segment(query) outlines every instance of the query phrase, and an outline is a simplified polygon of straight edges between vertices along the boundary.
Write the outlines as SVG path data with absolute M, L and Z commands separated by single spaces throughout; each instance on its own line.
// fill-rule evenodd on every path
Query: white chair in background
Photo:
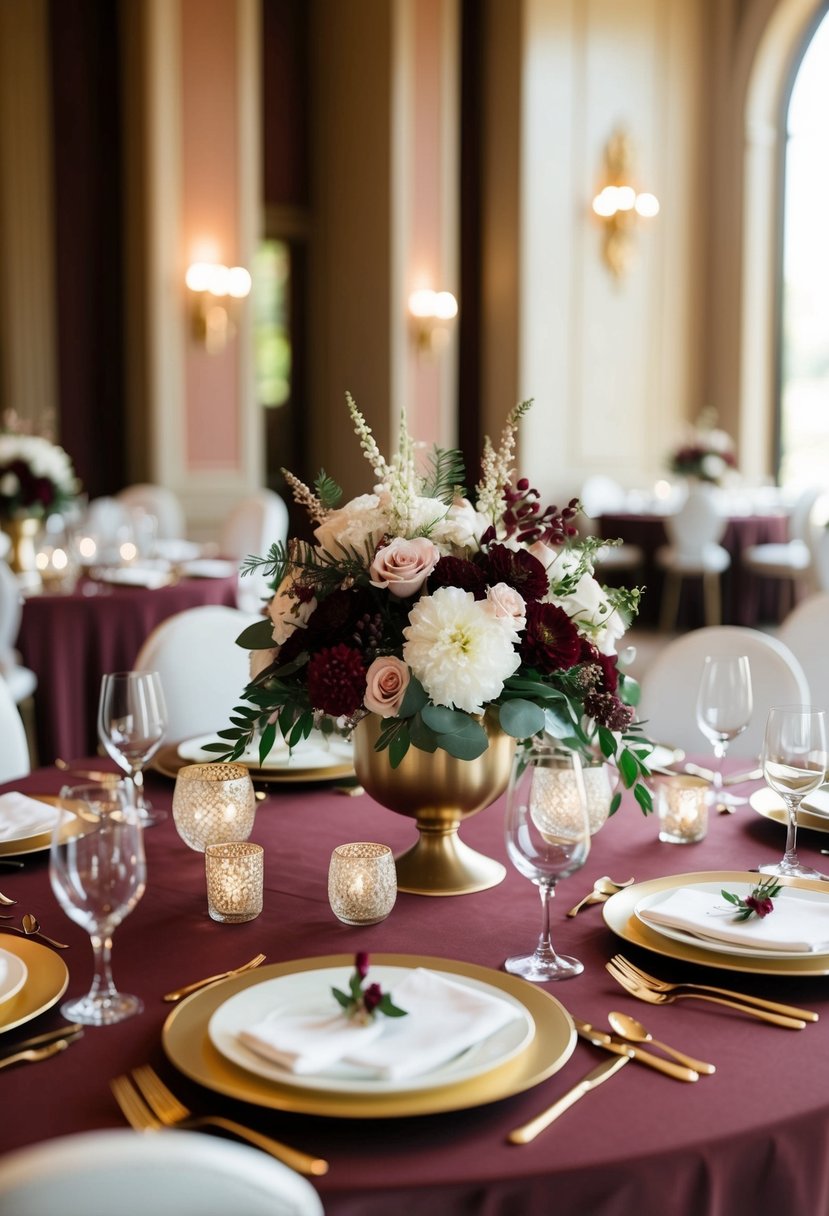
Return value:
M 624 512 L 626 504 L 626 496 L 623 487 L 613 479 L 604 475 L 592 475 L 585 480 L 579 498 L 583 514 L 576 520 L 581 536 L 596 535 L 596 522 L 602 514 Z M 604 546 L 596 551 L 594 562 L 598 576 L 631 571 L 644 568 L 644 553 L 639 546 L 624 542 L 618 545 Z
M 789 520 L 789 541 L 779 543 L 765 543 L 749 547 L 743 552 L 741 560 L 743 568 L 754 575 L 788 581 L 792 591 L 792 603 L 819 588 L 816 554 L 819 539 L 818 524 L 813 517 L 818 503 L 826 494 L 825 487 L 809 486 L 802 491 L 795 502 Z
M 809 596 L 798 604 L 783 621 L 776 635 L 779 641 L 791 650 L 807 673 L 813 701 L 817 707 L 829 710 L 829 592 L 822 591 Z
M 222 527 L 219 542 L 220 555 L 241 564 L 248 555 L 264 557 L 276 541 L 287 542 L 289 522 L 288 509 L 283 499 L 272 490 L 262 489 L 236 505 Z M 271 587 L 268 579 L 258 571 L 238 578 L 237 607 L 249 611 L 258 611 L 271 594 Z
M 730 565 L 731 559 L 727 550 L 718 543 L 727 527 L 727 520 L 721 511 L 717 492 L 712 486 L 692 486 L 683 504 L 676 513 L 665 517 L 664 526 L 670 543 L 656 551 L 655 562 L 665 573 L 660 612 L 660 629 L 668 632 L 676 622 L 683 580 L 690 577 L 702 579 L 706 626 L 715 626 L 721 622 L 721 575 Z
M 8 1154 L 0 1160 L 0 1211 L 11 1216 L 44 1216 L 48 1213 L 64 1213 L 68 1216 L 147 1216 L 228 1216 L 324 1216 L 322 1202 L 310 1182 L 285 1165 L 249 1146 L 190 1131 L 164 1130 L 141 1136 L 130 1129 L 112 1129 L 60 1137 Z
M 168 714 L 167 738 L 180 740 L 214 732 L 229 726 L 229 717 L 249 679 L 249 652 L 236 644 L 236 640 L 246 627 L 262 619 L 260 615 L 221 605 L 201 605 L 178 613 L 161 622 L 144 642 L 134 664 L 136 671 L 157 671 L 160 676 Z
M 747 655 L 750 664 L 753 696 L 753 711 L 750 725 L 729 745 L 729 756 L 757 759 L 760 754 L 768 710 L 774 705 L 811 703 L 810 687 L 801 664 L 789 648 L 775 638 L 758 630 L 734 626 L 719 626 L 694 630 L 668 642 L 646 669 L 641 682 L 641 697 L 637 712 L 639 719 L 646 723 L 645 733 L 656 740 L 692 752 L 704 752 L 709 746 L 696 721 L 696 697 L 706 656 Z
M 15 647 L 20 627 L 23 607 L 18 580 L 6 562 L 0 559 L 0 673 L 8 687 L 17 706 L 28 700 L 34 693 L 37 687 L 37 675 L 21 663 L 19 654 Z
M 31 759 L 25 728 L 19 711 L 6 682 L 0 677 L 0 782 L 9 782 L 27 776 L 31 770 Z
M 121 490 L 116 496 L 116 500 L 130 512 L 142 511 L 156 519 L 156 538 L 163 540 L 177 540 L 186 537 L 186 522 L 183 508 L 177 495 L 167 487 L 150 483 L 138 483 Z

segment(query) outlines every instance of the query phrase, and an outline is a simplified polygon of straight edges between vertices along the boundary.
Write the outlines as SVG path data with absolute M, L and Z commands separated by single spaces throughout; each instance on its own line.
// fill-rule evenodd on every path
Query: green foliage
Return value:
M 334 509 L 341 500 L 343 491 L 337 482 L 326 474 L 324 469 L 321 469 L 314 482 L 314 488 L 322 506 L 327 510 Z
M 426 477 L 422 492 L 424 497 L 435 498 L 451 505 L 456 495 L 465 496 L 464 480 L 465 474 L 463 454 L 458 449 L 442 449 L 435 445 L 429 454 Z

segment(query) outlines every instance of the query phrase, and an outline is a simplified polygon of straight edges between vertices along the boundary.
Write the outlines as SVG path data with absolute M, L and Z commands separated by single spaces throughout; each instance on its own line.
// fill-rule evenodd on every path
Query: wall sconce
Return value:
M 603 257 L 612 274 L 618 279 L 631 267 L 634 249 L 634 233 L 638 219 L 648 219 L 657 215 L 660 208 L 658 199 L 651 193 L 638 191 L 631 183 L 632 146 L 629 136 L 623 131 L 617 131 L 611 137 L 605 149 L 604 170 L 605 184 L 592 201 L 593 211 L 604 223 Z
M 433 355 L 444 349 L 448 344 L 451 334 L 451 323 L 458 314 L 458 303 L 454 295 L 447 291 L 437 292 L 431 289 L 420 289 L 410 294 L 408 304 L 415 344 L 419 353 Z
M 233 302 L 246 297 L 250 293 L 252 282 L 250 274 L 244 267 L 228 267 L 221 264 L 201 262 L 191 264 L 186 273 L 185 282 L 188 289 L 193 293 L 191 319 L 192 337 L 205 347 L 208 354 L 220 353 L 236 331 L 232 315 Z

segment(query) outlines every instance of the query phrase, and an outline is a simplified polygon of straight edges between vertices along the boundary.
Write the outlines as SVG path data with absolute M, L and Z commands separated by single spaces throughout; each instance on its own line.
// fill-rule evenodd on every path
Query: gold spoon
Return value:
M 608 1016 L 608 1022 L 617 1035 L 633 1043 L 648 1043 L 658 1047 L 664 1052 L 682 1064 L 700 1073 L 711 1075 L 716 1071 L 715 1065 L 697 1059 L 677 1050 L 654 1038 L 641 1022 L 626 1014 L 613 1011 Z
M 37 936 L 57 949 L 69 949 L 68 944 L 60 943 L 41 932 L 40 924 L 36 917 L 30 913 L 26 913 L 21 917 L 22 929 L 23 934 L 27 936 Z
M 580 902 L 568 911 L 567 917 L 575 917 L 582 907 L 591 904 L 603 902 L 618 891 L 633 884 L 635 880 L 631 878 L 623 882 L 616 882 L 608 876 L 602 876 L 595 881 L 593 888 Z

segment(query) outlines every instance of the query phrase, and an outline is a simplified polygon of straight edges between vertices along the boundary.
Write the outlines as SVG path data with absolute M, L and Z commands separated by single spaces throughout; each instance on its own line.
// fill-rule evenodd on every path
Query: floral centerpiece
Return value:
M 730 472 L 736 470 L 737 464 L 734 443 L 729 435 L 715 425 L 716 416 L 711 410 L 703 413 L 694 427 L 671 455 L 669 459 L 669 468 L 675 474 L 714 484 L 720 484 Z
M 373 473 L 374 490 L 339 506 L 342 491 L 322 472 L 312 489 L 283 469 L 294 496 L 315 523 L 314 544 L 295 539 L 245 563 L 248 570 L 264 567 L 276 590 L 263 620 L 244 631 L 238 643 L 252 650 L 250 682 L 214 750 L 235 759 L 258 738 L 262 763 L 281 732 L 292 746 L 327 718 L 348 729 L 369 713 L 383 719 L 376 749 L 388 749 L 390 766 L 398 766 L 410 747 L 473 761 L 489 746 L 482 716 L 495 714 L 500 729 L 521 741 L 545 732 L 590 760 L 612 759 L 645 812 L 651 809 L 651 793 L 642 782 L 649 746 L 634 719 L 639 686 L 620 669 L 615 646 L 638 606 L 639 590 L 603 588 L 593 575 L 593 555 L 600 541 L 576 541 L 577 500 L 562 509 L 540 506 L 539 495 L 524 478 L 515 480 L 512 465 L 519 421 L 532 403 L 524 402 L 510 412 L 497 449 L 487 438 L 474 502 L 465 496 L 461 453 L 435 448 L 419 470 L 414 446 L 403 423 L 397 453 L 387 462 L 351 396 L 346 398 L 356 434 Z
M 43 436 L 12 431 L 0 432 L 0 517 L 4 520 L 27 517 L 43 518 L 52 513 L 58 513 L 69 505 L 77 495 L 79 486 L 71 460 L 64 449 Z

